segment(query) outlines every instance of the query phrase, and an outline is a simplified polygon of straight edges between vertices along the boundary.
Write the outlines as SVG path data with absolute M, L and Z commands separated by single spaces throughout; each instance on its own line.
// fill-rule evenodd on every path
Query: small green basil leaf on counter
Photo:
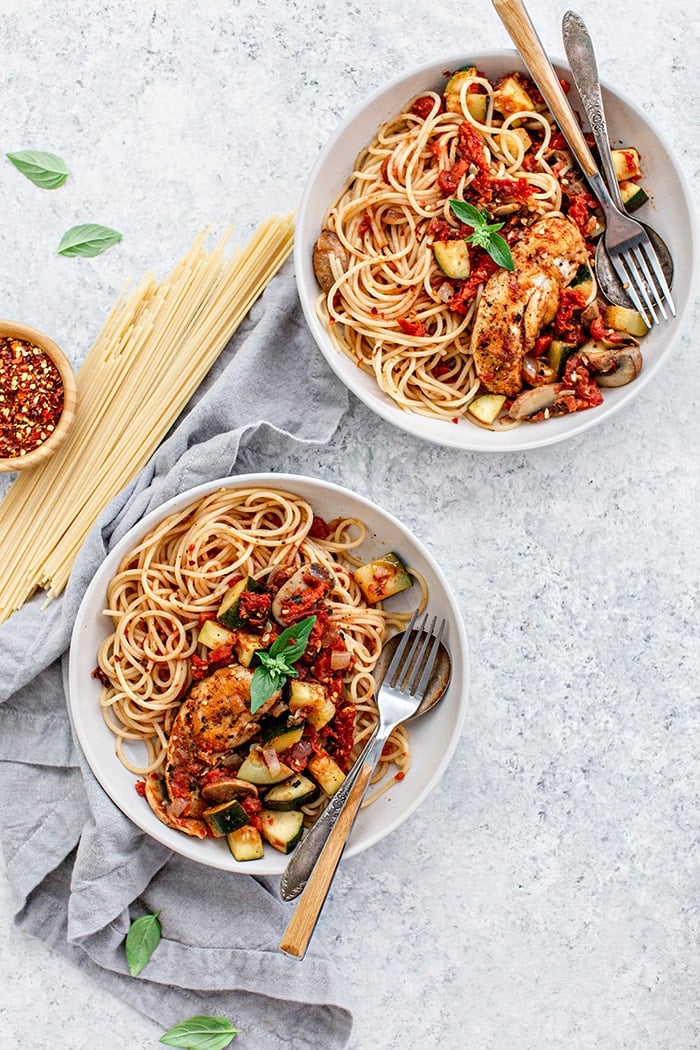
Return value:
M 31 150 L 6 153 L 6 156 L 19 171 L 38 187 L 46 189 L 54 189 L 60 187 L 66 180 L 69 174 L 68 168 L 63 160 L 54 154 L 47 152 Z
M 194 1016 L 172 1027 L 161 1036 L 160 1043 L 185 1050 L 224 1050 L 242 1030 L 234 1027 L 228 1019 L 222 1016 L 215 1017 L 205 1016 Z
M 125 946 L 127 961 L 131 975 L 135 977 L 142 971 L 149 961 L 161 938 L 161 926 L 158 918 L 159 912 L 142 916 L 132 923 L 126 937 Z
M 100 254 L 121 240 L 123 236 L 118 231 L 98 224 L 82 224 L 73 227 L 64 233 L 57 250 L 58 254 L 69 257 L 94 257 Z

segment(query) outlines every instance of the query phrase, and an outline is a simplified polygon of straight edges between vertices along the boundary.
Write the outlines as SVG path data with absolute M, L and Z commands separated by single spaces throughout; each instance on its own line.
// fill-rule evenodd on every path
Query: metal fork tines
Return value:
M 416 613 L 412 618 L 393 657 L 379 690 L 379 709 L 384 713 L 386 709 L 384 696 L 391 696 L 401 700 L 407 697 L 411 700 L 411 711 L 416 706 L 412 699 L 417 696 L 422 699 L 434 667 L 445 626 L 445 619 L 439 620 L 434 616 L 430 628 L 426 629 L 429 614 L 425 613 L 419 627 L 414 627 Z
M 676 316 L 676 309 L 669 288 L 658 259 L 647 233 L 637 221 L 622 213 L 613 203 L 599 175 L 589 175 L 589 180 L 597 195 L 605 215 L 606 225 L 604 236 L 606 249 L 617 274 L 634 305 L 650 327 L 660 321 L 659 314 L 668 321 L 667 305 L 671 315 Z

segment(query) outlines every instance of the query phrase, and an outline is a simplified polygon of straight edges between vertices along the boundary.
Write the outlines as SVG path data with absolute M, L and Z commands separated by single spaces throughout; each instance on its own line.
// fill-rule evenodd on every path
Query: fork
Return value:
M 326 838 L 327 827 L 322 829 L 323 845 L 320 851 L 312 849 L 312 866 L 307 875 L 304 845 L 308 838 L 298 847 L 283 876 L 281 890 L 284 899 L 290 899 L 304 886 L 303 893 L 280 942 L 280 949 L 290 955 L 300 958 L 304 956 L 322 909 L 366 790 L 390 733 L 416 711 L 424 697 L 437 656 L 445 626 L 445 619 L 438 622 L 435 616 L 427 629 L 428 613 L 424 615 L 419 627 L 414 627 L 417 616 L 415 612 L 396 650 L 377 695 L 379 722 L 373 734 L 353 769 L 310 833 L 324 821 L 332 827 Z
M 494 7 L 523 58 L 536 84 L 572 151 L 602 209 L 605 219 L 604 245 L 617 275 L 648 328 L 669 317 L 665 306 L 676 317 L 676 309 L 659 261 L 648 235 L 641 225 L 618 208 L 610 195 L 586 140 L 534 27 L 521 0 L 493 0 Z

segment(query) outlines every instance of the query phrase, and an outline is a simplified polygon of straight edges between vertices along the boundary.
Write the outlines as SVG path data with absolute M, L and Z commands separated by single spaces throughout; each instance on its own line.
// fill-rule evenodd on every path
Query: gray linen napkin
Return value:
M 275 896 L 276 881 L 224 873 L 186 860 L 146 836 L 117 809 L 98 784 L 73 738 L 66 707 L 67 651 L 74 619 L 85 589 L 104 556 L 138 519 L 183 489 L 221 476 L 275 468 L 278 458 L 294 448 L 328 442 L 347 406 L 347 395 L 312 344 L 300 313 L 290 262 L 267 289 L 173 429 L 137 479 L 105 509 L 81 551 L 65 593 L 41 612 L 44 595 L 37 595 L 0 628 L 0 835 L 19 925 L 88 972 L 103 985 L 166 1028 L 194 1014 L 226 1015 L 243 1033 L 235 1039 L 236 1050 L 277 1050 L 283 1048 L 330 1050 L 346 1046 L 353 1021 L 326 955 L 314 945 L 302 964 L 276 950 L 291 910 Z M 159 910 L 164 937 L 147 966 L 136 979 L 129 975 L 123 944 L 131 920 Z

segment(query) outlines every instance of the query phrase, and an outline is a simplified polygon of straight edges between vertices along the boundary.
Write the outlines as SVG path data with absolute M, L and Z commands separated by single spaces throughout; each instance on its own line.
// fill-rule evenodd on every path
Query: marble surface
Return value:
M 457 754 L 441 783 L 417 814 L 379 846 L 343 864 L 319 927 L 355 1000 L 354 1050 L 393 1050 L 410 1045 L 451 1050 L 689 1049 L 700 1044 L 697 950 L 698 575 L 698 369 L 694 350 L 697 308 L 667 368 L 622 413 L 577 439 L 532 453 L 485 456 L 432 447 L 388 426 L 355 400 L 332 443 L 277 465 L 349 485 L 403 518 L 429 546 L 453 581 L 467 625 L 472 665 L 470 712 Z M 70 160 L 72 178 L 59 192 L 39 192 L 6 162 L 0 163 L 3 239 L 0 261 L 1 314 L 45 328 L 79 363 L 125 279 L 150 268 L 163 275 L 202 225 L 234 223 L 242 240 L 266 213 L 294 208 L 318 149 L 352 105 L 385 80 L 436 53 L 510 46 L 492 6 L 327 0 L 60 1 L 0 0 L 1 150 L 49 149 Z M 161 1029 L 12 927 L 6 883 L 0 881 L 0 1048 L 51 1046 L 59 1050 L 145 1050 L 157 1044 Z M 698 81 L 696 13 L 688 0 L 639 0 L 629 5 L 590 0 L 581 12 L 596 41 L 602 75 L 639 103 L 664 132 L 697 190 L 698 155 L 695 103 Z M 122 244 L 95 260 L 64 260 L 53 253 L 64 229 L 84 220 L 115 226 L 125 234 Z M 566 5 L 530 0 L 529 9 L 550 52 L 561 55 L 559 24 Z

